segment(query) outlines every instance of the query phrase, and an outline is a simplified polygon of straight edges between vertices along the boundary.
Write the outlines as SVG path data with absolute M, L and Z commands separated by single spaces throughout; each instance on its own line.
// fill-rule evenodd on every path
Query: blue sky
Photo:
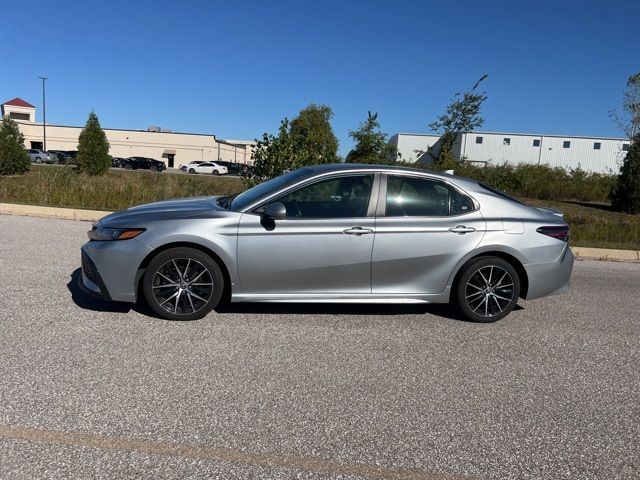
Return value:
M 627 77 L 640 70 L 640 50 L 637 32 L 640 1 L 500 0 L 443 2 L 394 0 L 248 1 L 85 0 L 81 1 L 4 0 L 0 9 L 0 102 L 19 96 L 41 109 L 40 75 L 47 75 L 47 122 L 72 125 L 83 124 L 91 108 L 96 111 L 104 127 L 144 129 L 151 124 L 182 131 L 216 134 L 219 138 L 257 138 L 265 131 L 275 132 L 282 117 L 292 117 L 309 102 L 329 104 L 335 111 L 333 125 L 345 155 L 352 144 L 347 132 L 357 127 L 369 110 L 378 112 L 384 132 L 428 132 L 428 124 L 443 111 L 453 93 L 468 88 L 485 72 L 490 76 L 484 84 L 489 97 L 482 112 L 486 120 L 483 130 L 588 135 L 621 135 L 607 111 L 619 105 Z

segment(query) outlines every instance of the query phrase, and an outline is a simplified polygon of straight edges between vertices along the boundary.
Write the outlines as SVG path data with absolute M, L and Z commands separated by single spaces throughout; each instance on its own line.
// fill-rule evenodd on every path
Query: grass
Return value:
M 101 210 L 119 210 L 132 206 L 166 199 L 237 193 L 245 189 L 241 181 L 238 177 L 219 177 L 207 175 L 189 175 L 162 173 L 143 171 L 117 171 L 111 170 L 104 176 L 93 177 L 77 173 L 72 167 L 39 166 L 33 164 L 30 171 L 20 176 L 0 177 L 0 202 Z
M 570 244 L 575 246 L 635 250 L 640 250 L 640 215 L 623 214 L 612 211 L 610 205 L 602 203 L 593 203 L 573 201 L 556 201 L 532 199 L 526 199 L 525 203 L 538 206 L 552 208 L 562 211 L 565 219 L 570 226 Z
M 109 171 L 105 176 L 92 177 L 79 174 L 69 167 L 33 166 L 30 171 L 20 176 L 0 176 L 0 202 L 101 210 L 117 210 L 144 203 L 173 198 L 234 194 L 245 189 L 239 177 L 217 177 L 206 175 L 189 175 L 135 171 Z M 610 206 L 602 202 L 567 201 L 527 199 L 526 203 L 538 206 L 553 208 L 564 212 L 571 229 L 571 245 L 578 246 L 640 250 L 640 215 L 621 214 L 611 211 Z

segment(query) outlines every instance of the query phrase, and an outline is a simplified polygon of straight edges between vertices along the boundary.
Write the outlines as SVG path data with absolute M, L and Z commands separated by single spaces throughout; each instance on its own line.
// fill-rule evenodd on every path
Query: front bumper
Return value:
M 139 269 L 144 259 L 152 250 L 148 246 L 134 238 L 130 240 L 114 241 L 90 241 L 81 247 L 82 267 L 82 274 L 79 279 L 79 283 L 82 290 L 95 297 L 107 300 L 136 303 L 138 281 L 140 277 Z
M 528 279 L 528 288 L 526 300 L 564 293 L 570 291 L 570 279 L 574 262 L 574 256 L 568 244 L 567 245 L 557 261 L 549 263 L 540 263 L 524 265 Z

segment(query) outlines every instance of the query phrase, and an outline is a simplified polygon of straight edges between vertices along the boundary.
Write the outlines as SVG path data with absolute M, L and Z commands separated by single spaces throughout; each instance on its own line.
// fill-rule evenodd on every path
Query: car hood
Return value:
M 227 215 L 229 211 L 217 206 L 216 202 L 217 196 L 210 196 L 208 197 L 200 197 L 161 201 L 137 206 L 113 213 L 102 218 L 99 222 L 106 227 L 130 227 L 151 221 L 192 218 L 197 217 L 214 217 Z

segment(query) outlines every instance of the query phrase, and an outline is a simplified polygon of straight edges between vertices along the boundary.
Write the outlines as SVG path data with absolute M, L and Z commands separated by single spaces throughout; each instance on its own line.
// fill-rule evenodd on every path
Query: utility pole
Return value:
M 42 87 L 43 109 L 43 150 L 47 152 L 46 137 L 46 106 L 45 85 L 45 81 L 49 78 L 40 76 L 38 78 L 42 79 Z

